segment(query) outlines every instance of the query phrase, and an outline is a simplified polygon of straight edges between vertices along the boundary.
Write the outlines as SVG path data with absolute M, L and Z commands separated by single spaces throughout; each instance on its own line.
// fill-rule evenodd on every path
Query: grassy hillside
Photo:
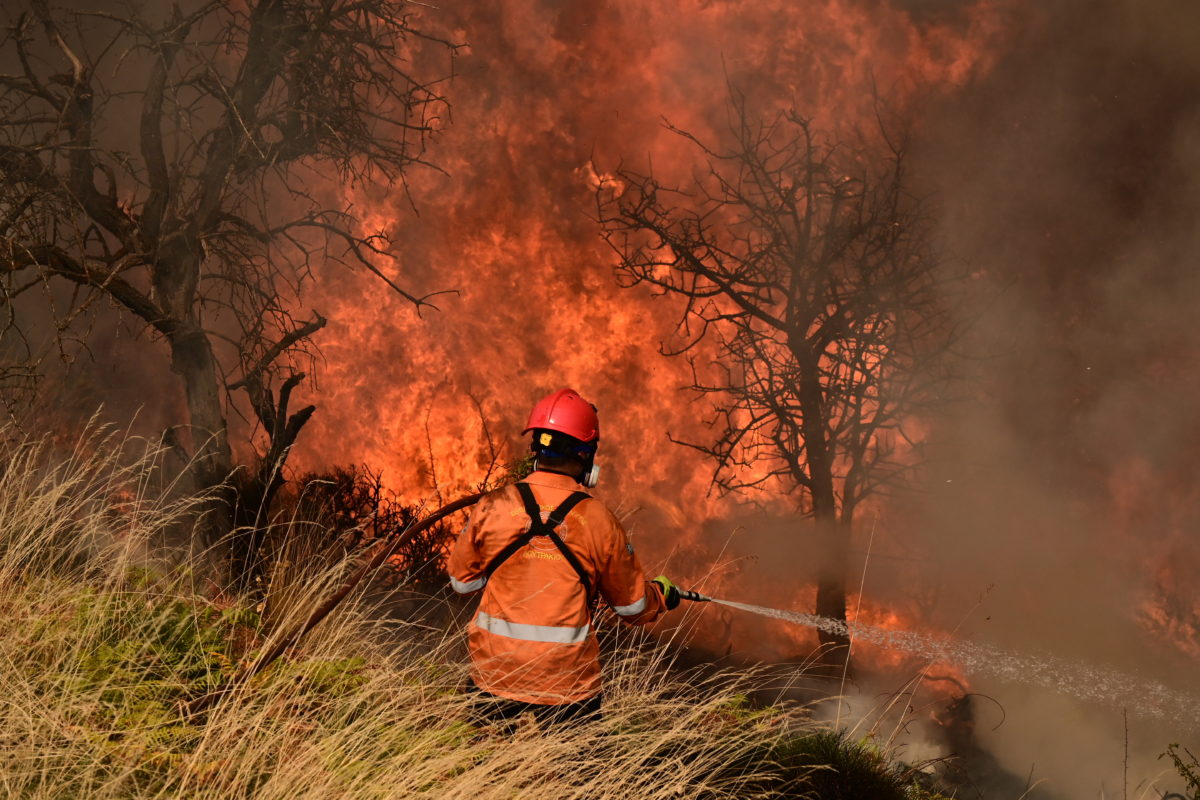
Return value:
M 309 577 L 274 606 L 268 627 L 256 609 L 206 590 L 202 561 L 181 564 L 156 557 L 152 542 L 162 530 L 186 518 L 187 502 L 166 503 L 150 490 L 157 453 L 130 454 L 132 444 L 115 436 L 88 438 L 67 452 L 10 433 L 0 437 L 0 776 L 0 796 L 16 798 L 470 798 L 752 798 L 757 797 L 932 798 L 915 783 L 916 772 L 891 763 L 867 742 L 851 742 L 795 713 L 750 708 L 730 675 L 697 686 L 661 667 L 662 652 L 630 646 L 610 659 L 604 719 L 547 732 L 529 718 L 509 732 L 474 721 L 471 697 L 461 692 L 466 670 L 453 650 L 460 633 L 380 622 L 352 600 L 281 660 L 199 716 L 182 714 L 183 702 L 224 686 L 240 666 L 253 660 L 289 622 L 305 614 L 339 576 L 338 570 Z

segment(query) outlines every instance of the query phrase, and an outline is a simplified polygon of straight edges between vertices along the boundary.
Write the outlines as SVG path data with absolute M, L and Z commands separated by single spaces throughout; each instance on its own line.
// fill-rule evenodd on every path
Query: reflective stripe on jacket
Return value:
M 501 697 L 536 704 L 560 704 L 587 700 L 601 690 L 599 655 L 584 587 L 579 576 L 548 536 L 538 536 L 497 567 L 489 579 L 483 572 L 497 554 L 529 528 L 531 522 L 516 488 L 509 485 L 480 500 L 450 554 L 448 571 L 453 588 L 461 593 L 483 590 L 478 612 L 470 625 L 468 641 L 472 662 L 472 679 L 479 688 Z M 589 498 L 575 507 L 555 530 L 589 576 L 592 588 L 623 620 L 635 624 L 650 623 L 665 610 L 661 592 L 647 580 L 619 522 L 601 502 Z M 527 478 L 544 518 L 580 487 L 573 478 L 539 470 Z

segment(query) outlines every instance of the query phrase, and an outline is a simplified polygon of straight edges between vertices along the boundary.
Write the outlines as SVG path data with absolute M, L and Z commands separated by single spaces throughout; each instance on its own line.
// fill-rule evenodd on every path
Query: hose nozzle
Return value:
M 707 602 L 711 600 L 711 598 L 698 592 L 685 590 L 678 590 L 680 599 L 695 602 Z

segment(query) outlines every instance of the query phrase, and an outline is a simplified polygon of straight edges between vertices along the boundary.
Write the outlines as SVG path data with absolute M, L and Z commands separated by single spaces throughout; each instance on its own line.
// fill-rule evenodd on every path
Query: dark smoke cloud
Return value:
M 1056 3 L 1034 11 L 1010 50 L 987 76 L 936 106 L 926 121 L 918 172 L 942 197 L 941 229 L 946 251 L 971 265 L 988 305 L 972 317 L 973 397 L 938 427 L 944 445 L 913 523 L 914 548 L 944 565 L 943 609 L 962 609 L 986 592 L 986 600 L 964 626 L 964 633 L 1018 648 L 1034 648 L 1106 663 L 1192 691 L 1200 691 L 1194 578 L 1200 568 L 1199 513 L 1195 466 L 1200 455 L 1200 270 L 1200 7 L 1184 2 Z M 1086 708 L 1041 692 L 994 688 L 1009 709 L 1008 727 L 987 738 L 1017 771 L 1035 763 L 1058 797 L 1095 797 L 1100 783 L 1119 788 L 1123 733 L 1120 709 Z M 1192 721 L 1130 722 L 1131 777 L 1156 774 L 1155 756 Z M 943 624 L 956 624 L 955 612 L 942 611 Z

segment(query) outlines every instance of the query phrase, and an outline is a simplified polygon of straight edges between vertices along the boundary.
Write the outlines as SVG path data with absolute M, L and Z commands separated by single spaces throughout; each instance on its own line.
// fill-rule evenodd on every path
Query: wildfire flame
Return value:
M 733 501 L 710 493 L 711 466 L 700 455 L 667 440 L 708 441 L 708 405 L 684 388 L 690 383 L 687 363 L 659 354 L 681 311 L 670 299 L 618 287 L 592 215 L 597 189 L 616 195 L 625 189 L 612 173 L 620 164 L 650 164 L 663 181 L 684 180 L 700 165 L 694 147 L 663 125 L 663 119 L 708 141 L 719 141 L 726 124 L 728 91 L 743 93 L 762 113 L 793 106 L 824 127 L 850 127 L 874 119 L 873 86 L 895 99 L 918 93 L 951 91 L 989 69 L 1006 36 L 1000 6 L 982 1 L 951 22 L 918 22 L 900 8 L 826 0 L 802 3 L 571 4 L 550 15 L 531 2 L 471 6 L 426 15 L 471 45 L 450 88 L 454 121 L 436 142 L 432 158 L 447 174 L 425 171 L 409 180 L 416 214 L 404 194 L 367 186 L 343 189 L 371 232 L 382 231 L 394 241 L 403 279 L 418 292 L 456 291 L 436 299 L 440 310 L 415 315 L 366 276 L 330 275 L 307 300 L 331 320 L 320 341 L 327 362 L 300 464 L 368 463 L 410 500 L 453 495 L 477 486 L 492 463 L 522 455 L 520 431 L 531 403 L 544 392 L 570 385 L 598 406 L 602 422 L 602 496 L 628 521 L 649 565 L 681 551 L 703 552 L 702 522 L 731 515 Z
M 1001 15 L 993 4 L 980 3 L 958 24 L 917 24 L 901 9 L 841 3 L 698 3 L 662 4 L 617 3 L 598 9 L 568 8 L 550 16 L 526 2 L 462 9 L 459 17 L 430 14 L 430 21 L 456 30 L 471 46 L 452 87 L 453 124 L 437 143 L 433 159 L 450 174 L 421 173 L 410 183 L 420 216 L 400 197 L 369 186 L 346 190 L 355 207 L 367 211 L 365 225 L 391 235 L 405 279 L 424 291 L 456 290 L 419 318 L 384 292 L 369 276 L 330 280 L 308 300 L 331 319 L 321 343 L 328 361 L 320 391 L 321 410 L 311 425 L 309 459 L 320 462 L 366 462 L 383 469 L 394 486 L 421 495 L 433 487 L 462 487 L 477 482 L 494 446 L 510 458 L 528 407 L 538 395 L 563 385 L 574 386 L 601 408 L 606 494 L 629 505 L 662 509 L 666 518 L 703 518 L 721 508 L 707 497 L 707 465 L 666 440 L 666 433 L 704 440 L 705 405 L 686 392 L 686 364 L 659 356 L 657 345 L 670 333 L 677 311 L 668 300 L 618 288 L 589 211 L 596 187 L 621 188 L 609 171 L 618 164 L 649 161 L 660 174 L 686 175 L 697 165 L 696 152 L 660 124 L 662 119 L 715 141 L 724 122 L 726 82 L 758 99 L 763 108 L 793 104 L 830 124 L 859 122 L 870 110 L 871 85 L 882 77 L 915 90 L 951 90 L 987 68 L 1002 38 Z

